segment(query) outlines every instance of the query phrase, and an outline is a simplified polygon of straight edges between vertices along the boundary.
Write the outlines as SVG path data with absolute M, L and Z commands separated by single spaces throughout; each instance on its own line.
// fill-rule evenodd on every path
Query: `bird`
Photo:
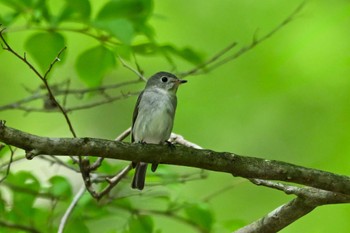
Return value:
M 177 98 L 176 93 L 180 85 L 187 82 L 187 80 L 180 79 L 171 73 L 162 71 L 155 74 L 148 79 L 144 89 L 139 95 L 133 112 L 131 132 L 131 143 L 160 144 L 166 143 L 170 137 L 173 128 L 175 113 L 177 105 Z M 131 187 L 135 189 L 143 190 L 144 186 L 147 167 L 147 163 L 139 161 L 133 163 L 133 167 L 136 168 Z M 152 164 L 152 171 L 155 171 L 157 164 Z

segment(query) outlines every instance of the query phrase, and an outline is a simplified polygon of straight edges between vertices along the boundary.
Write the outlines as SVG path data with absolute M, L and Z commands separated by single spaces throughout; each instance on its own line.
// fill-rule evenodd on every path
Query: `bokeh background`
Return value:
M 242 56 L 205 74 L 187 77 L 188 83 L 178 90 L 178 106 L 174 131 L 200 146 L 217 151 L 227 151 L 245 155 L 278 160 L 346 175 L 350 175 L 350 122 L 350 2 L 343 0 L 308 1 L 296 19 L 270 38 Z M 156 40 L 161 44 L 171 44 L 181 47 L 189 47 L 208 58 L 235 41 L 239 44 L 231 53 L 250 43 L 254 35 L 261 36 L 273 29 L 299 5 L 301 1 L 213 0 L 172 1 L 166 0 L 154 1 L 153 15 L 149 22 L 155 30 Z M 215 172 L 208 172 L 208 178 L 168 186 L 175 197 L 182 199 L 199 201 L 217 192 L 208 202 L 208 207 L 212 211 L 215 222 L 222 224 L 236 222 L 237 226 L 254 221 L 293 198 L 277 191 L 255 186 L 246 180 Z M 74 112 L 70 116 L 78 136 L 113 139 L 130 125 L 136 95 L 129 98 L 96 108 Z M 39 79 L 22 63 L 9 53 L 0 51 L 0 106 L 28 96 L 24 88 L 35 89 L 41 84 Z M 280 232 L 286 233 L 299 232 L 348 232 L 350 228 L 350 205 L 328 205 L 317 209 Z M 7 120 L 7 125 L 37 135 L 58 137 L 71 136 L 63 117 L 57 113 L 26 113 L 18 110 L 0 111 L 0 119 Z M 73 87 L 85 87 L 75 70 L 75 60 L 81 51 L 100 42 L 76 33 L 63 32 L 68 42 L 64 63 L 57 66 L 51 74 L 51 82 L 62 82 L 70 78 Z M 49 165 L 33 161 L 20 161 L 13 166 L 14 170 L 30 170 L 45 180 L 47 176 L 57 173 L 69 176 L 75 191 L 81 184 L 80 176 L 57 167 L 53 170 Z M 161 56 L 138 56 L 138 62 L 147 77 L 160 70 L 172 71 L 173 67 Z M 26 39 L 34 30 L 15 30 L 22 22 L 9 28 L 8 40 L 14 48 L 23 53 Z M 155 217 L 156 226 L 164 232 L 197 232 L 190 227 L 180 225 L 175 221 L 162 217 Z M 135 78 L 134 74 L 120 65 L 106 75 L 104 84 Z M 177 71 L 185 71 L 195 66 L 180 59 L 175 59 Z M 200 172 L 196 169 L 173 167 L 167 168 L 174 172 Z M 107 1 L 91 1 L 93 14 Z M 144 84 L 140 83 L 121 91 L 141 90 Z M 150 186 L 146 193 L 158 188 Z M 114 223 L 105 221 L 101 225 Z

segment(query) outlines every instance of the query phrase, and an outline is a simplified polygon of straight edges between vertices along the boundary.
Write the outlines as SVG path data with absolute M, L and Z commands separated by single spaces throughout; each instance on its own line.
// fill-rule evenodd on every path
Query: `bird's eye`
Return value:
M 161 81 L 165 83 L 166 82 L 168 81 L 168 78 L 164 76 L 161 78 Z

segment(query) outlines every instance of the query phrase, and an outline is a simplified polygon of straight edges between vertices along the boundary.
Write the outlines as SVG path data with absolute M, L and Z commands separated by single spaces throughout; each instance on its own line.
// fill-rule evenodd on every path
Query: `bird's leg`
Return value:
M 175 149 L 175 145 L 169 141 L 168 140 L 164 141 L 165 145 L 166 143 L 170 149 L 173 150 Z M 154 172 L 155 172 L 158 166 L 158 163 L 152 163 L 151 169 L 153 173 Z
M 174 149 L 176 148 L 174 144 L 167 140 L 165 142 L 168 146 L 169 148 L 173 150 Z

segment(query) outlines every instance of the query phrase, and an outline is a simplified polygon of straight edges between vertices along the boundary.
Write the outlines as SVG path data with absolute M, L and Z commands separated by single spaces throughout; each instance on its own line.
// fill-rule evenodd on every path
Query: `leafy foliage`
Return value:
M 173 202 L 169 192 L 159 191 L 155 190 L 144 197 L 137 197 L 138 200 L 131 198 L 129 188 L 129 181 L 127 180 L 117 187 L 116 196 L 110 196 L 110 200 L 104 199 L 99 203 L 86 192 L 78 203 L 65 226 L 66 232 L 75 232 L 79 231 L 88 232 L 156 232 L 156 228 L 154 220 L 154 215 L 160 215 L 182 219 L 183 223 L 187 222 L 192 226 L 196 226 L 204 232 L 210 232 L 213 226 L 213 217 L 210 209 L 207 205 L 199 204 L 179 203 Z M 54 176 L 48 179 L 48 183 L 40 180 L 30 172 L 24 171 L 11 173 L 5 181 L 3 185 L 10 194 L 12 199 L 3 196 L 3 189 L 0 188 L 0 210 L 1 216 L 0 220 L 20 226 L 24 226 L 28 227 L 34 231 L 43 232 L 52 232 L 57 231 L 60 220 L 72 201 L 75 194 L 73 194 L 71 181 L 67 178 L 62 176 Z M 182 216 L 177 214 L 182 209 L 186 215 Z M 143 201 L 148 199 L 149 204 L 145 206 Z M 118 171 L 118 166 L 114 168 Z M 115 221 L 115 225 L 110 223 Z
M 246 59 L 223 75 L 216 76 L 217 80 L 203 87 L 199 82 L 191 87 L 191 100 L 195 102 L 196 110 L 187 106 L 193 125 L 185 132 L 193 138 L 198 137 L 201 126 L 205 126 L 207 132 L 220 132 L 215 139 L 203 133 L 202 143 L 209 147 L 213 144 L 223 150 L 228 150 L 223 139 L 230 138 L 230 143 L 234 142 L 235 150 L 252 154 L 284 156 L 281 160 L 296 161 L 300 164 L 307 164 L 331 170 L 339 169 L 341 173 L 346 173 L 347 146 L 348 93 L 347 70 L 333 69 L 346 49 L 347 30 L 339 30 L 340 18 L 348 14 L 347 8 L 342 9 L 343 14 L 336 14 L 339 19 L 337 26 L 331 24 L 336 6 L 324 11 L 322 24 L 318 25 L 323 32 L 313 32 L 308 16 L 305 29 L 301 33 L 294 28 L 281 39 L 260 50 L 260 57 L 255 54 Z M 99 87 L 113 69 L 119 69 L 117 55 L 128 60 L 133 54 L 139 57 L 154 58 L 160 57 L 172 66 L 175 59 L 192 64 L 203 63 L 203 55 L 194 48 L 159 42 L 150 19 L 155 19 L 154 2 L 150 0 L 122 0 L 100 1 L 84 0 L 64 1 L 34 0 L 0 0 L 0 22 L 7 28 L 23 32 L 19 38 L 24 41 L 28 60 L 34 60 L 44 73 L 62 46 L 68 46 L 69 56 L 77 56 L 75 63 L 67 64 L 67 57 L 61 62 L 74 67 L 81 81 L 89 87 Z M 230 205 L 235 207 L 222 213 L 234 212 L 241 219 L 230 219 L 221 226 L 211 207 L 218 208 L 229 205 L 226 199 L 218 200 L 210 207 L 196 196 L 191 197 L 185 187 L 179 187 L 178 182 L 189 182 L 188 176 L 159 167 L 156 174 L 147 177 L 151 187 L 147 192 L 137 193 L 129 191 L 130 176 L 126 178 L 105 198 L 97 202 L 87 192 L 82 196 L 68 220 L 65 232 L 160 232 L 160 226 L 174 220 L 177 227 L 185 226 L 199 232 L 227 232 L 241 227 L 257 217 L 255 213 L 257 208 L 274 207 L 282 203 L 278 196 L 271 197 L 271 193 L 260 193 L 257 201 L 255 192 L 248 191 L 237 198 L 232 198 Z M 13 172 L 0 185 L 0 223 L 4 221 L 18 226 L 22 225 L 38 232 L 57 232 L 61 219 L 76 194 L 76 182 L 64 176 L 54 176 L 44 180 L 30 172 Z M 196 11 L 216 22 L 211 16 L 215 11 L 206 12 L 189 1 L 185 5 L 191 9 L 191 15 L 177 20 L 182 30 L 186 28 L 186 40 L 198 32 L 194 46 L 211 47 L 219 36 L 209 25 L 201 25 L 205 33 L 188 30 L 186 23 L 195 18 Z M 11 153 L 7 147 L 0 151 L 0 179 L 6 175 L 6 164 Z M 121 169 L 120 165 L 106 162 L 95 174 L 101 175 L 112 174 Z M 90 123 L 94 117 L 111 129 L 111 124 L 104 115 L 101 121 L 101 111 L 76 119 Z M 333 224 L 329 224 L 333 231 L 344 231 L 341 227 L 349 223 L 336 217 L 348 212 L 340 211 L 332 217 Z M 259 25 L 259 30 L 239 26 L 246 37 L 266 31 L 267 27 Z M 229 37 L 239 35 L 230 20 L 229 25 L 221 24 L 214 26 L 233 31 Z M 78 49 L 72 46 L 72 34 L 81 36 L 81 45 Z M 219 180 L 206 182 L 205 192 L 213 191 Z M 293 48 L 303 48 L 303 56 L 297 56 Z M 319 213 L 329 218 L 329 209 L 320 209 Z M 339 43 L 333 43 L 332 37 L 340 34 Z M 6 232 L 20 232 L 17 228 L 6 228 Z M 304 72 L 290 72 L 291 67 L 296 67 Z M 189 193 L 203 192 L 195 187 Z M 207 37 L 204 43 L 199 40 L 200 36 Z M 238 9 L 237 22 L 242 22 Z M 323 57 L 328 65 L 320 65 Z M 33 166 L 32 170 L 41 171 L 40 167 Z M 157 11 L 157 20 L 164 18 Z M 197 98 L 192 93 L 204 93 Z M 304 56 L 304 52 L 309 50 L 308 56 Z M 118 115 L 118 122 L 124 118 Z M 334 122 L 340 122 L 337 129 Z M 282 14 L 286 13 L 281 9 L 277 9 Z M 10 43 L 14 38 L 9 34 Z M 181 101 L 185 106 L 189 101 Z M 95 186 L 103 189 L 103 184 Z M 306 154 L 300 151 L 307 148 Z M 309 47 L 308 40 L 314 45 Z M 327 44 L 333 44 L 330 50 Z M 319 3 L 320 10 L 324 3 Z M 329 167 L 331 160 L 334 167 Z M 24 165 L 36 163 L 32 161 Z M 249 208 L 248 203 L 254 206 Z M 153 190 L 152 185 L 157 185 Z
M 74 31 L 97 40 L 101 45 L 81 52 L 78 59 L 76 67 L 79 76 L 84 83 L 90 87 L 100 85 L 108 72 L 114 67 L 116 55 L 130 57 L 130 52 L 141 55 L 151 55 L 155 56 L 162 55 L 172 64 L 172 56 L 178 57 L 193 64 L 198 64 L 203 61 L 203 57 L 193 49 L 189 48 L 178 48 L 173 45 L 159 46 L 154 37 L 153 29 L 148 22 L 153 13 L 153 0 L 119 0 L 107 1 L 100 9 L 95 18 L 92 18 L 92 3 L 88 0 L 81 0 L 73 1 L 65 0 L 61 6 L 53 5 L 45 0 L 33 0 L 29 1 L 23 0 L 0 0 L 0 4 L 7 5 L 11 10 L 4 12 L 0 12 L 0 18 L 5 26 L 11 25 L 21 18 L 25 18 L 29 26 L 34 25 L 41 30 L 45 30 L 47 32 L 38 32 L 26 38 L 26 49 L 29 54 L 37 63 L 44 73 L 59 51 L 65 46 L 70 44 L 61 33 L 66 32 L 70 32 Z M 140 36 L 144 36 L 142 42 L 136 39 Z M 75 24 L 68 24 L 73 21 Z
M 26 42 L 26 48 L 29 53 L 35 60 L 42 70 L 43 72 L 47 70 L 51 63 L 56 57 L 60 50 L 64 48 L 65 44 L 65 40 L 63 36 L 59 33 L 53 32 L 47 33 L 37 33 L 29 37 Z
M 66 0 L 64 6 L 59 14 L 57 18 L 57 23 L 62 23 L 65 21 L 77 21 L 89 23 L 90 18 L 91 14 L 91 6 L 89 1 L 87 0 L 78 0 L 74 1 Z
M 140 215 L 139 216 L 131 217 L 129 223 L 128 222 L 129 228 L 130 229 L 126 232 L 131 232 L 129 233 L 136 232 L 140 232 L 149 233 L 154 232 L 154 224 L 152 218 L 148 216 L 144 216 Z
M 80 54 L 77 60 L 76 68 L 81 79 L 90 87 L 99 86 L 102 82 L 104 75 L 114 67 L 116 63 L 114 54 L 110 50 L 103 46 L 97 46 L 87 50 Z
M 214 220 L 209 207 L 203 203 L 200 203 L 196 204 L 187 204 L 185 210 L 186 215 L 196 224 L 197 224 L 202 228 L 206 230 L 204 231 L 210 232 L 213 226 Z

